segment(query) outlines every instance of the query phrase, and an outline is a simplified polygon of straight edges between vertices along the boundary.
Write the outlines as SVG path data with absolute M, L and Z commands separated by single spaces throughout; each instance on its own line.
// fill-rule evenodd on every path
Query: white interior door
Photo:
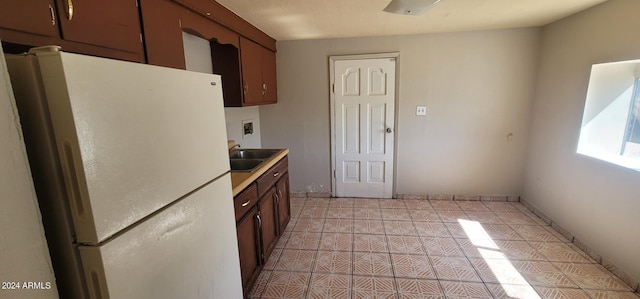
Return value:
M 358 197 L 391 198 L 393 194 L 394 146 L 395 68 L 396 58 L 383 58 L 335 60 L 333 65 L 334 91 L 334 107 L 333 111 L 334 137 L 335 197 Z

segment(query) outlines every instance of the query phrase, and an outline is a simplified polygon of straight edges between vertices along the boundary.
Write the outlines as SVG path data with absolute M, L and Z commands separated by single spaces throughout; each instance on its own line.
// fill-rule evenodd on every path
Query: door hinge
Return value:
M 334 170 L 333 173 L 333 177 L 335 180 L 336 176 L 336 170 Z
M 332 84 L 332 93 L 335 93 L 335 84 Z

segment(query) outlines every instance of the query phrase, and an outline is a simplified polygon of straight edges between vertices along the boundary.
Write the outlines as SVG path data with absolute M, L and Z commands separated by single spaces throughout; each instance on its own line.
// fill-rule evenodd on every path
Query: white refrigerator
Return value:
M 54 47 L 44 47 L 23 55 L 7 55 L 7 63 L 18 107 L 56 279 L 61 298 L 186 298 L 243 298 L 236 234 L 220 76 L 61 52 Z

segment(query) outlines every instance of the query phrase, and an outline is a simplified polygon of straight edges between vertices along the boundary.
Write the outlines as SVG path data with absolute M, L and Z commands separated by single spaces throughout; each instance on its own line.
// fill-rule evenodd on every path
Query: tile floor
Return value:
M 331 199 L 305 198 L 292 198 L 292 219 L 262 271 L 250 295 L 251 298 L 512 298 L 629 298 L 640 299 L 631 289 L 519 203 L 503 202 L 403 200 L 335 198 Z

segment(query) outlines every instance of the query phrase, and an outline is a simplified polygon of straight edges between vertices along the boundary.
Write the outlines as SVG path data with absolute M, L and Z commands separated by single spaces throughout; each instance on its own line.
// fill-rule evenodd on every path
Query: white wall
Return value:
M 400 52 L 398 77 L 397 128 L 397 193 L 495 195 L 520 195 L 528 136 L 530 108 L 535 81 L 539 44 L 539 29 L 518 29 L 508 30 L 366 38 L 290 41 L 278 42 L 278 104 L 260 107 L 263 147 L 289 147 L 292 191 L 330 191 L 330 173 L 329 55 Z M 416 105 L 426 105 L 428 116 L 424 117 L 415 116 Z M 513 140 L 508 142 L 506 136 L 513 132 Z
M 252 107 L 239 107 L 225 108 L 225 114 L 227 130 L 227 135 L 229 140 L 233 140 L 243 148 L 261 148 L 261 136 L 260 107 L 256 106 Z M 243 135 L 243 123 L 248 121 L 253 123 L 254 130 L 253 134 L 247 135 Z
M 41 282 L 50 284 L 51 289 L 45 290 L 0 290 L 0 298 L 58 298 L 57 290 L 37 200 L 31 176 L 15 103 L 7 71 L 5 60 L 0 46 L 0 266 L 0 282 Z
M 241 108 L 225 108 L 225 115 L 227 131 L 227 139 L 236 141 L 236 144 L 240 144 L 244 148 L 261 148 L 261 142 L 260 122 L 259 107 L 243 107 Z M 216 59 L 212 55 L 209 41 L 194 35 L 183 32 L 183 43 L 185 55 L 186 69 L 192 71 L 207 73 L 213 73 L 213 64 Z M 253 121 L 254 133 L 250 135 L 243 135 L 243 121 Z
M 523 197 L 583 242 L 636 279 L 640 281 L 640 235 L 637 230 L 640 226 L 640 187 L 640 173 L 578 154 L 576 150 L 591 67 L 595 63 L 636 59 L 640 58 L 640 41 L 637 37 L 640 20 L 636 15 L 640 8 L 640 0 L 616 0 L 610 1 L 583 12 L 547 26 L 543 30 L 539 73 L 532 115 L 531 138 L 526 169 Z

